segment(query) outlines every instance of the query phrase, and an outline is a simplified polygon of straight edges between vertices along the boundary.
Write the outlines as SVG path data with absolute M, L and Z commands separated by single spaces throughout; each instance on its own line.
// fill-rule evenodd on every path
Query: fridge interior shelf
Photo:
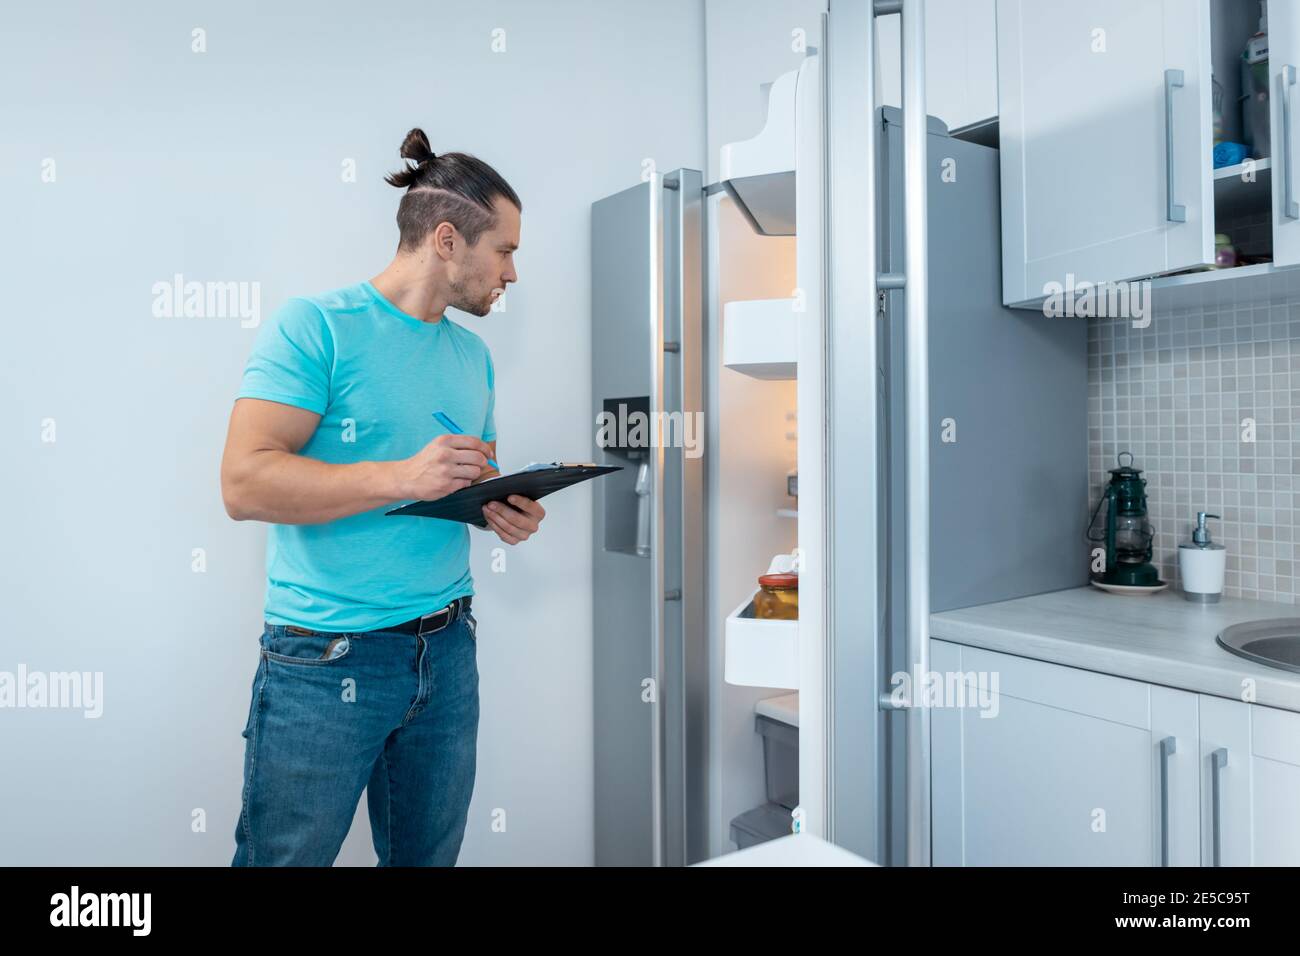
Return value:
M 726 618 L 724 657 L 724 680 L 732 685 L 797 689 L 799 678 L 798 621 L 762 619 L 755 617 L 754 602 L 756 591 Z
M 766 122 L 761 132 L 750 140 L 722 145 L 720 152 L 720 178 L 728 194 L 758 234 L 773 236 L 790 236 L 795 234 L 795 105 L 798 74 L 797 70 L 782 75 L 769 86 Z
M 723 361 L 727 367 L 755 378 L 771 380 L 795 380 L 797 368 L 798 330 L 794 299 L 763 299 L 728 302 L 723 307 Z

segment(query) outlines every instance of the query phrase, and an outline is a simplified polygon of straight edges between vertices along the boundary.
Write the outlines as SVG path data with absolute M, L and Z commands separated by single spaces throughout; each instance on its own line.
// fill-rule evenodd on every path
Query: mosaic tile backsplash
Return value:
M 1180 588 L 1176 547 L 1189 538 L 1199 509 L 1223 516 L 1221 521 L 1209 521 L 1214 539 L 1227 547 L 1226 595 L 1294 604 L 1300 591 L 1300 342 L 1300 295 L 1292 291 L 1263 303 L 1233 302 L 1231 289 L 1220 288 L 1198 300 L 1189 288 L 1172 302 L 1157 298 L 1149 327 L 1140 329 L 1123 319 L 1088 319 L 1090 516 L 1121 451 L 1131 451 L 1146 480 L 1150 519 L 1155 531 L 1154 559 L 1163 579 Z M 1237 286 L 1237 281 L 1206 285 Z

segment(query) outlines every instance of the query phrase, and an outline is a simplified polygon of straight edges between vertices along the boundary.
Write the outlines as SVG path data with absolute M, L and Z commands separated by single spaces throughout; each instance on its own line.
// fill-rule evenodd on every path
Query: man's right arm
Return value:
M 321 416 L 307 409 L 262 399 L 240 398 L 234 403 L 221 465 L 221 489 L 226 512 L 235 520 L 257 520 L 282 524 L 320 524 L 404 500 L 432 500 L 468 486 L 486 468 L 488 446 L 475 436 L 441 435 L 408 460 L 331 464 L 297 454 L 315 432 Z

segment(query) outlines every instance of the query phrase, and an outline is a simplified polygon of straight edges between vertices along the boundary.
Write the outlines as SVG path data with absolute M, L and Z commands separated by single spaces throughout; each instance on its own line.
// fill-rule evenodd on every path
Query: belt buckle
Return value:
M 419 636 L 440 631 L 448 626 L 454 619 L 456 604 L 454 601 L 436 611 L 421 617 L 417 632 Z M 436 627 L 432 627 L 426 630 L 425 622 L 438 616 L 443 614 L 445 618 L 441 624 Z

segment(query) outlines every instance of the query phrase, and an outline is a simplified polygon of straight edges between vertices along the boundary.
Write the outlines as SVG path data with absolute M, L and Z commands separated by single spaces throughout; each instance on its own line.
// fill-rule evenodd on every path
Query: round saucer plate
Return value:
M 1094 579 L 1089 582 L 1101 590 L 1116 594 L 1133 595 L 1147 595 L 1157 593 L 1167 588 L 1170 584 L 1164 580 L 1153 586 L 1129 586 L 1104 583 Z

